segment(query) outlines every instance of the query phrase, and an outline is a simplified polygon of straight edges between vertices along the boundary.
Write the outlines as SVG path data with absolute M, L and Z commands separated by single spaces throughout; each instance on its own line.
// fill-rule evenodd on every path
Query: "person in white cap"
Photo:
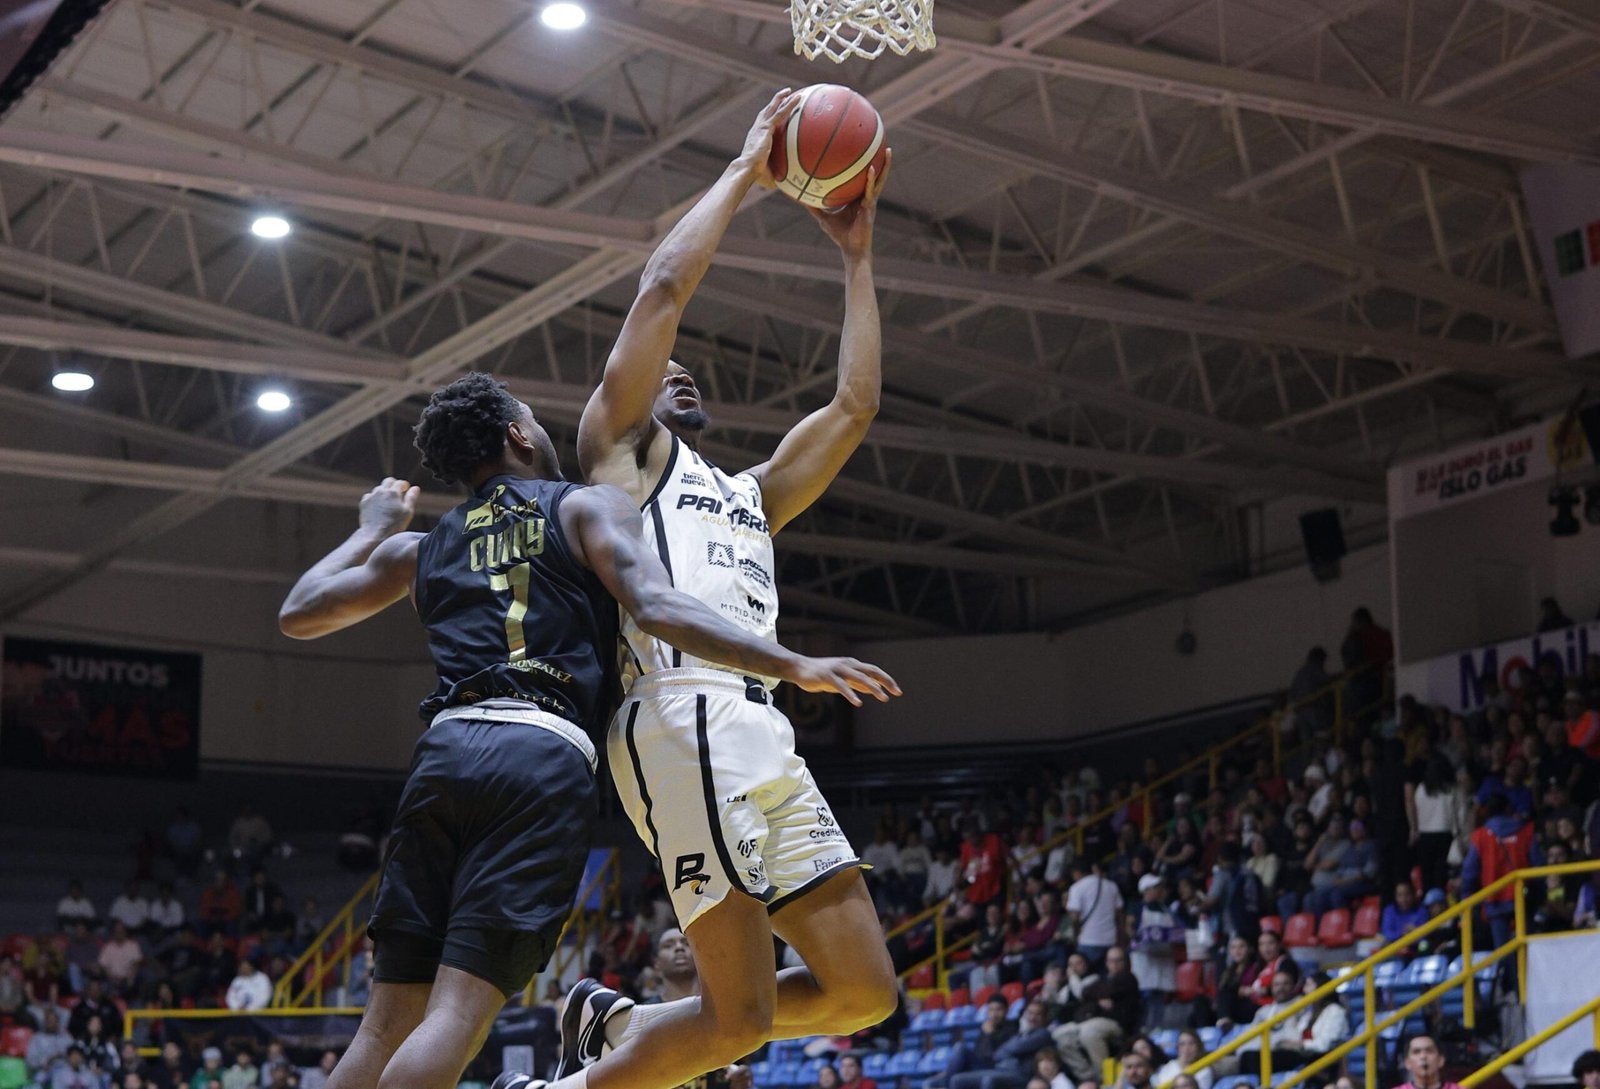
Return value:
M 1168 893 L 1165 878 L 1156 874 L 1146 874 L 1140 878 L 1137 886 L 1142 901 L 1135 915 L 1131 948 L 1131 967 L 1144 999 L 1147 1023 L 1159 1024 L 1166 1001 L 1176 989 L 1176 946 L 1184 940 L 1184 929 L 1177 924 L 1167 902 Z

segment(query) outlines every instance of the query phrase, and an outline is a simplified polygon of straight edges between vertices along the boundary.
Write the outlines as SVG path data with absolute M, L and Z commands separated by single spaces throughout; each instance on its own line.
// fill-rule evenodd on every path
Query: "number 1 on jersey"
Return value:
M 491 588 L 497 591 L 511 590 L 514 598 L 506 613 L 505 624 L 508 649 L 508 661 L 512 663 L 521 662 L 525 657 L 525 639 L 523 625 L 527 610 L 530 580 L 530 563 L 524 562 L 515 565 L 502 573 L 490 573 L 489 580 Z

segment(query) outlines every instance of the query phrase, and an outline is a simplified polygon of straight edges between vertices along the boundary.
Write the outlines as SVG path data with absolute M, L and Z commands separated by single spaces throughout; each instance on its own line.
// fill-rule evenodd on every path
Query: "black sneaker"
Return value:
M 541 1079 L 533 1078 L 529 1075 L 517 1072 L 505 1071 L 498 1075 L 491 1083 L 489 1089 L 544 1089 L 549 1083 Z
M 560 1025 L 561 1057 L 554 1075 L 557 1080 L 598 1062 L 606 1045 L 605 1024 L 611 1017 L 633 1007 L 634 1001 L 592 979 L 587 978 L 578 981 L 567 995 L 563 1005 Z M 494 1087 L 490 1089 L 529 1089 L 521 1086 Z

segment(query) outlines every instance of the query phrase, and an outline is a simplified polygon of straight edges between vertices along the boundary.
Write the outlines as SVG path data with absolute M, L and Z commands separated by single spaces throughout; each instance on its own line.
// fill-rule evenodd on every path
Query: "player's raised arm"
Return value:
M 607 362 L 601 383 L 586 406 L 579 426 L 578 460 L 587 480 L 619 485 L 631 492 L 638 490 L 643 460 L 640 453 L 659 429 L 651 412 L 661 388 L 682 314 L 704 275 L 731 220 L 752 184 L 773 185 L 767 164 L 774 130 L 792 111 L 799 99 L 786 88 L 775 95 L 752 124 L 740 155 L 731 162 L 720 178 L 666 235 L 644 268 L 636 297 Z
M 569 494 L 559 509 L 567 540 L 576 546 L 580 562 L 591 568 L 643 631 L 698 657 L 758 674 L 783 678 L 810 692 L 837 692 L 858 707 L 861 692 L 883 701 L 901 693 L 894 680 L 877 667 L 849 658 L 808 658 L 727 622 L 703 603 L 673 588 L 668 573 L 644 541 L 641 513 L 621 490 L 598 485 Z
M 783 438 L 770 460 L 750 470 L 762 486 L 762 503 L 773 535 L 818 500 L 860 444 L 878 410 L 881 387 L 881 327 L 872 269 L 872 237 L 877 201 L 888 175 L 891 160 L 886 158 L 883 175 L 869 174 L 867 191 L 861 200 L 834 213 L 808 209 L 826 234 L 839 246 L 845 265 L 846 304 L 841 336 L 836 393 L 829 404 L 806 417 Z
M 360 500 L 359 527 L 350 537 L 302 575 L 285 600 L 279 612 L 280 631 L 295 639 L 311 639 L 335 632 L 370 617 L 408 594 L 415 576 L 420 533 L 404 532 L 415 512 L 419 489 L 405 481 L 387 478 Z

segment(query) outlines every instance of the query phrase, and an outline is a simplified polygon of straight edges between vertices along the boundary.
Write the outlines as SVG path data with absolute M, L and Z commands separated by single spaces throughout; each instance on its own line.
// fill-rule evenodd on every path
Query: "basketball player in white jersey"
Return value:
M 600 1058 L 607 1022 L 632 1004 L 586 979 L 570 994 L 562 1017 L 563 1053 L 556 1089 L 668 1089 L 747 1055 L 772 1038 L 851 1033 L 889 1017 L 897 1003 L 896 977 L 854 852 L 795 748 L 792 727 L 771 701 L 772 679 L 738 674 L 681 652 L 624 625 L 633 683 L 607 737 L 615 785 L 638 832 L 661 864 L 677 918 L 693 949 L 702 984 L 700 997 L 632 1010 L 615 1050 Z M 589 482 L 618 485 L 643 507 L 645 532 L 678 587 L 748 630 L 772 637 L 778 610 L 771 537 L 818 499 L 865 436 L 879 402 L 881 338 L 871 259 L 872 228 L 883 177 L 872 176 L 864 200 L 834 214 L 813 213 L 844 258 L 845 303 L 836 394 L 828 405 L 797 423 L 767 462 L 733 475 L 698 452 L 708 422 L 690 372 L 670 359 L 680 319 L 742 199 L 753 185 L 774 185 L 766 166 L 774 129 L 796 105 L 787 90 L 774 97 L 749 131 L 743 152 L 660 244 L 643 272 L 639 292 L 579 427 L 579 459 Z M 797 950 L 806 967 L 774 973 L 773 933 Z

